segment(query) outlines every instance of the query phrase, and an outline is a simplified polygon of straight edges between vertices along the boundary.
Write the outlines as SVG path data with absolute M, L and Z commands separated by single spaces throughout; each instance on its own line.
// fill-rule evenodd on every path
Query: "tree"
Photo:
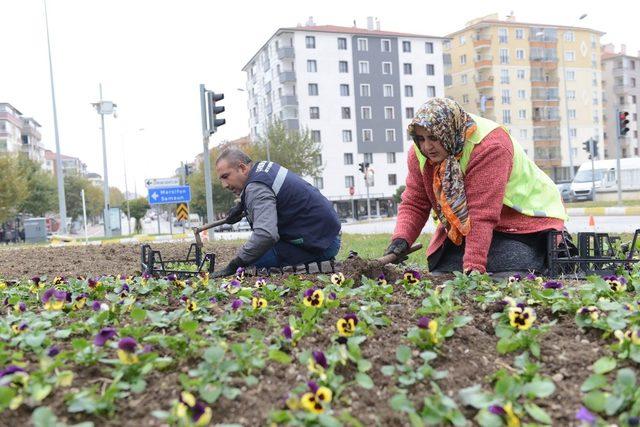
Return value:
M 41 169 L 40 164 L 30 159 L 25 155 L 18 156 L 18 162 L 21 174 L 25 177 L 27 185 L 27 196 L 18 207 L 19 212 L 33 215 L 38 217 L 42 217 L 48 212 L 57 210 L 57 197 L 55 177 Z
M 115 207 L 121 207 L 126 203 L 124 195 L 120 189 L 116 187 L 110 187 L 109 189 L 110 195 L 109 194 L 110 198 L 109 200 L 110 206 Z
M 141 220 L 144 216 L 150 207 L 150 206 L 146 198 L 142 197 L 129 201 L 129 206 L 131 217 L 135 218 L 135 233 L 142 233 L 142 225 Z
M 406 187 L 405 185 L 402 185 L 398 187 L 394 195 L 393 196 L 394 201 L 397 203 L 401 203 L 402 201 L 401 197 Z
M 17 215 L 19 207 L 28 196 L 28 183 L 25 175 L 20 172 L 19 161 L 17 157 L 12 155 L 0 155 L 0 224 Z

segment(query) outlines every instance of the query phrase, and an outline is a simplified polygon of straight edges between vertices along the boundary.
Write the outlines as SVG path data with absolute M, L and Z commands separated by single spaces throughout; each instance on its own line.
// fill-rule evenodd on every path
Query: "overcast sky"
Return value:
M 227 124 L 212 138 L 212 145 L 249 134 L 246 94 L 236 89 L 245 87 L 245 75 L 240 69 L 279 27 L 295 26 L 313 16 L 316 23 L 349 26 L 356 20 L 358 27 L 366 27 L 366 16 L 379 17 L 381 29 L 441 36 L 462 28 L 468 20 L 498 11 L 502 18 L 513 10 L 519 22 L 586 26 L 606 32 L 602 43 L 627 44 L 627 51 L 635 55 L 640 47 L 640 33 L 637 22 L 640 6 L 635 1 L 613 2 L 538 0 L 534 1 L 460 0 L 456 2 L 328 0 L 317 2 L 294 0 L 281 1 L 47 0 L 61 147 L 61 153 L 81 158 L 92 172 L 103 173 L 99 118 L 90 103 L 98 100 L 98 84 L 102 82 L 104 98 L 118 103 L 118 117 L 106 116 L 107 142 L 110 185 L 124 189 L 123 159 L 126 155 L 130 191 L 135 179 L 138 193 L 146 195 L 143 182 L 145 178 L 170 176 L 181 161 L 191 160 L 202 148 L 198 84 L 204 82 L 209 89 L 224 92 Z M 43 2 L 39 0 L 0 0 L 0 102 L 9 102 L 26 115 L 34 117 L 42 126 L 43 144 L 50 149 L 55 149 Z M 586 12 L 588 17 L 578 22 L 577 17 Z

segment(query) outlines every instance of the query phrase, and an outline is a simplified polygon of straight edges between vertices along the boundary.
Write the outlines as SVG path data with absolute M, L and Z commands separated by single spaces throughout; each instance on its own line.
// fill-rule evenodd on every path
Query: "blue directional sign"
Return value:
M 162 204 L 185 203 L 189 203 L 191 199 L 190 187 L 188 186 L 174 186 L 152 187 L 148 188 L 148 200 L 151 205 Z

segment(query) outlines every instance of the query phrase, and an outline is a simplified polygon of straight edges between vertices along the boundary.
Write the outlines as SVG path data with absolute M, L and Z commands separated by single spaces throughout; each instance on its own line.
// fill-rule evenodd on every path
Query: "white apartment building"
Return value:
M 21 152 L 27 155 L 31 159 L 41 164 L 44 164 L 44 148 L 41 142 L 41 135 L 39 129 L 41 126 L 36 120 L 30 117 L 26 117 L 17 109 L 10 104 L 0 102 L 0 153 L 12 153 Z
M 431 36 L 384 31 L 374 27 L 370 18 L 367 29 L 326 25 L 319 26 L 310 21 L 304 26 L 278 29 L 243 68 L 247 75 L 248 106 L 250 113 L 250 136 L 253 141 L 264 133 L 272 120 L 281 119 L 289 129 L 309 130 L 314 139 L 322 143 L 322 176 L 304 178 L 319 189 L 334 205 L 341 217 L 366 216 L 366 184 L 358 163 L 369 162 L 375 179 L 369 189 L 372 215 L 391 215 L 397 210 L 392 198 L 398 187 L 404 185 L 407 173 L 406 156 L 412 142 L 405 131 L 416 110 L 430 97 L 444 97 L 442 46 L 444 38 Z

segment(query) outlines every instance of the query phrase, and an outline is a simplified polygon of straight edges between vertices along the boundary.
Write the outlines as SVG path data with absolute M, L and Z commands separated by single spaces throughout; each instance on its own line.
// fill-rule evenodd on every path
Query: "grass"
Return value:
M 391 234 L 343 234 L 341 248 L 339 253 L 337 259 L 342 260 L 348 256 L 350 250 L 356 251 L 361 258 L 374 259 L 382 257 L 384 252 L 391 242 Z M 410 255 L 407 263 L 426 267 L 427 263 L 425 252 L 431 238 L 431 234 L 423 234 L 418 239 L 416 243 L 423 243 L 423 248 Z
M 612 201 L 585 201 L 587 202 L 582 202 L 566 203 L 565 206 L 567 208 L 580 208 L 603 207 L 616 207 L 618 202 Z M 640 200 L 622 200 L 622 206 L 636 206 L 640 205 Z

